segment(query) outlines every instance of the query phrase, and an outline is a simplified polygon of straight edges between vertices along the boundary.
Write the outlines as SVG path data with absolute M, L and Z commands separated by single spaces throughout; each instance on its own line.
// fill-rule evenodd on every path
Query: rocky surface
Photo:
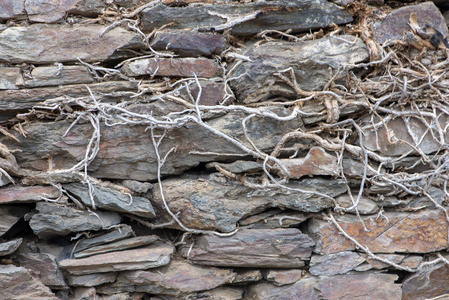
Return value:
M 346 299 L 442 299 L 448 295 L 448 160 L 449 84 L 447 64 L 449 6 L 444 1 L 322 0 L 284 1 L 167 0 L 160 1 L 138 0 L 3 0 L 0 9 L 0 299 L 119 300 Z

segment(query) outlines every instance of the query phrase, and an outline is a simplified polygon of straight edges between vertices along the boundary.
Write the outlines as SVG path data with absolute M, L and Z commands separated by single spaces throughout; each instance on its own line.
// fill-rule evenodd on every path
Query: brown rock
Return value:
M 331 254 L 327 254 L 323 256 L 313 255 L 310 262 L 310 268 L 309 270 L 312 275 L 318 276 L 327 275 L 327 276 L 346 273 L 352 270 L 365 261 L 363 257 L 356 253 L 351 251 L 345 251 L 337 253 Z
M 243 299 L 243 289 L 235 287 L 222 286 L 208 291 L 203 291 L 196 293 L 188 295 L 186 299 L 197 299 L 218 300 L 231 300 L 229 299 L 236 300 Z
M 300 230 L 291 228 L 293 229 L 268 229 L 264 230 L 254 229 L 241 229 L 235 234 L 229 237 L 221 237 L 211 234 L 206 234 L 198 238 L 191 250 L 187 247 L 181 248 L 181 254 L 193 262 L 199 264 L 218 266 L 245 267 L 274 268 L 299 268 L 305 265 L 304 261 L 309 260 L 314 243 L 307 235 L 302 234 Z
M 168 32 L 158 32 L 152 40 L 150 46 L 155 50 L 161 51 L 167 50 L 171 51 L 180 56 L 193 57 L 208 56 L 212 54 L 219 54 L 225 49 L 225 39 L 223 35 L 220 35 L 208 33 L 201 33 L 193 31 L 172 31 Z
M 38 276 L 40 281 L 44 284 L 52 289 L 66 289 L 68 288 L 64 280 L 64 277 L 56 262 L 55 257 L 50 254 L 46 253 L 19 253 L 17 256 L 20 266 L 24 267 L 35 272 Z
M 230 282 L 235 278 L 236 274 L 230 270 L 220 269 L 212 267 L 205 267 L 192 265 L 182 260 L 173 260 L 169 265 L 152 270 L 121 272 L 117 278 L 116 283 L 99 288 L 99 292 L 107 294 L 115 293 L 115 290 L 134 291 L 143 292 L 153 294 L 164 294 L 168 295 L 179 296 L 198 291 L 209 290 Z
M 323 148 L 319 147 L 312 147 L 304 158 L 288 159 L 281 159 L 281 161 L 291 174 L 291 178 L 298 179 L 305 175 L 311 176 L 314 175 L 325 175 L 336 176 L 341 173 L 341 169 L 338 164 L 336 157 L 327 153 Z
M 449 294 L 449 268 L 446 264 L 439 263 L 439 264 L 427 266 L 410 275 L 403 283 L 403 295 L 402 299 L 407 300 L 420 300 L 436 298 L 440 298 L 440 296 Z
M 201 95 L 199 100 L 199 104 L 204 105 L 217 105 L 221 103 L 226 98 L 225 91 L 225 85 L 220 82 L 216 82 L 208 80 L 199 80 L 201 89 Z M 196 83 L 190 86 L 189 85 L 189 90 L 195 101 L 197 99 L 200 89 Z M 181 92 L 185 99 L 189 99 L 190 97 L 186 89 L 182 89 Z
M 118 273 L 94 273 L 96 274 L 82 275 L 78 276 L 74 275 L 68 275 L 67 278 L 68 284 L 71 286 L 78 286 L 91 287 L 113 282 L 116 280 L 117 274 Z
M 12 67 L 0 67 L 0 90 L 18 89 L 18 88 L 23 86 L 24 84 L 20 68 Z M 1 3 L 0 6 L 1 8 Z
M 85 275 L 95 273 L 104 273 L 116 271 L 133 270 L 139 270 L 159 267 L 168 264 L 170 261 L 170 257 L 174 251 L 173 246 L 161 243 L 157 243 L 147 247 L 130 250 L 127 250 L 101 254 L 85 258 L 77 259 L 67 259 L 60 262 L 59 265 L 71 275 Z
M 35 67 L 31 72 L 32 79 L 25 79 L 25 86 L 35 88 L 33 87 L 54 86 L 73 84 L 88 83 L 93 83 L 93 78 L 86 67 L 80 66 L 65 66 L 61 65 L 61 67 L 54 66 L 42 67 Z
M 296 299 L 320 299 L 320 290 L 315 289 L 316 283 L 316 278 L 306 278 L 293 283 L 295 284 L 281 286 L 277 286 L 271 283 L 263 282 L 259 283 L 249 286 L 248 290 L 246 294 L 247 299 L 255 300 L 259 300 Z
M 128 76 L 152 75 L 153 76 L 169 76 L 192 77 L 196 76 L 199 77 L 204 77 L 208 78 L 217 76 L 221 74 L 222 70 L 218 64 L 214 60 L 203 58 L 144 58 L 127 62 L 126 62 L 121 69 L 122 72 Z
M 22 267 L 17 267 L 13 265 L 0 265 L 0 299 L 21 299 L 54 300 L 58 300 L 58 298 L 53 294 L 51 290 L 36 278 L 30 274 L 28 270 Z
M 53 199 L 57 199 L 60 195 L 60 191 L 56 188 L 52 186 L 26 186 L 14 185 L 16 186 L 5 187 L 0 190 L 0 204 L 21 203 L 30 203 L 43 200 L 44 198 Z
M 7 242 L 4 242 L 0 243 L 0 256 L 6 256 L 11 254 L 15 252 L 19 247 L 22 244 L 23 238 L 19 238 L 19 239 L 12 240 Z
M 264 279 L 260 270 L 241 270 L 235 269 L 237 270 L 234 270 L 237 274 L 235 278 L 233 279 L 231 283 L 234 284 L 238 285 L 242 284 L 246 284 L 258 281 L 262 279 Z
M 441 32 L 445 38 L 448 34 L 448 30 L 444 18 L 439 10 L 433 2 L 429 1 L 416 5 L 408 6 L 397 9 L 390 13 L 383 21 L 375 23 L 373 33 L 378 43 L 383 44 L 388 40 L 403 39 L 404 32 L 412 30 L 408 24 L 411 13 L 415 13 L 418 21 L 419 25 L 423 27 L 427 24 Z
M 303 270 L 297 269 L 293 269 L 289 270 L 269 270 L 266 275 L 266 280 L 270 282 L 271 282 L 277 286 L 283 286 L 281 285 L 291 284 L 299 280 L 303 277 Z
M 106 29 L 106 26 L 94 25 L 62 25 L 56 24 L 52 25 L 38 24 L 34 24 L 27 27 L 9 27 L 0 33 L 0 62 L 13 63 L 20 63 L 29 62 L 37 64 L 41 64 L 57 62 L 76 62 L 78 57 L 84 61 L 104 61 L 110 59 L 114 59 L 127 57 L 126 52 L 118 51 L 119 49 L 138 48 L 143 46 L 140 37 L 137 33 L 130 32 L 118 27 L 111 30 L 106 33 L 100 38 L 100 34 Z
M 352 237 L 356 239 L 358 242 L 367 247 L 373 252 L 386 253 L 426 253 L 441 250 L 447 248 L 447 229 L 448 225 L 442 212 L 438 210 L 426 210 L 413 213 L 391 212 L 387 212 L 383 214 L 388 219 L 388 223 L 385 218 L 369 217 L 362 217 L 362 219 L 370 231 L 365 231 L 359 219 L 355 216 L 345 215 L 336 218 L 341 227 Z M 316 219 L 312 219 L 309 229 L 317 245 L 315 251 L 319 253 L 333 253 L 348 250 L 355 250 L 355 245 L 340 234 L 332 223 L 323 221 Z

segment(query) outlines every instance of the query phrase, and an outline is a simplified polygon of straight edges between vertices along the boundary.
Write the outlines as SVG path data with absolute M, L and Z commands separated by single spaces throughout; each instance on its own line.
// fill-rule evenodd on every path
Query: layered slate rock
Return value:
M 297 191 L 278 188 L 269 188 L 263 189 L 251 188 L 213 174 L 208 178 L 193 176 L 185 176 L 178 178 L 167 179 L 163 181 L 163 189 L 170 192 L 165 194 L 165 199 L 169 208 L 175 213 L 179 213 L 178 217 L 184 225 L 191 228 L 207 230 L 219 230 L 227 232 L 234 230 L 238 221 L 244 217 L 264 211 L 269 207 L 280 207 L 305 212 L 317 212 L 333 206 L 332 198 L 327 198 L 315 193 L 321 193 L 333 197 L 344 193 L 347 189 L 341 180 L 332 180 L 317 178 L 307 178 L 300 181 L 291 181 L 287 184 L 287 188 L 300 189 Z M 153 202 L 160 222 L 167 222 L 171 220 L 164 207 L 159 188 L 155 187 Z
M 263 230 L 253 229 L 242 229 L 232 236 L 226 237 L 221 237 L 211 234 L 205 234 L 198 238 L 192 248 L 187 247 L 181 248 L 181 254 L 196 264 L 218 266 L 241 267 L 276 268 L 297 268 L 305 266 L 305 261 L 310 259 L 314 243 L 312 239 L 306 234 L 302 234 L 300 229 L 275 229 L 271 230 L 267 229 Z
M 38 201 L 42 201 L 44 199 L 55 199 L 59 197 L 61 193 L 56 187 L 50 186 L 24 186 L 16 185 L 14 186 L 10 186 L 0 189 L 0 204 L 21 203 L 30 203 Z
M 78 275 L 80 276 L 72 275 L 68 275 L 67 277 L 68 285 L 78 287 L 76 286 L 91 287 L 101 285 L 103 284 L 115 282 L 117 275 L 117 273 L 113 272 L 115 273 L 96 273 L 85 275 Z
M 25 78 L 24 83 L 25 87 L 32 87 L 55 86 L 73 84 L 89 83 L 93 83 L 94 79 L 86 67 L 80 66 L 67 66 L 62 65 L 58 66 L 37 67 L 32 70 L 30 74 L 31 78 Z
M 51 152 L 55 169 L 69 169 L 84 158 L 86 149 L 92 134 L 92 126 L 88 123 L 79 123 L 71 128 L 68 134 L 63 136 L 73 121 L 33 122 L 23 126 L 27 133 L 27 137 L 23 137 L 18 131 L 12 131 L 21 143 L 0 137 L 0 141 L 11 149 L 19 148 L 23 151 L 15 153 L 18 163 L 24 168 L 46 171 L 48 167 L 48 160 L 38 154 Z M 157 162 L 150 134 L 147 130 L 147 126 L 110 126 L 102 125 L 100 129 L 101 135 L 100 150 L 96 158 L 89 166 L 90 175 L 100 178 L 121 179 L 128 179 L 144 181 L 157 179 Z M 229 157 L 224 157 L 219 153 L 234 153 L 241 156 L 244 152 L 228 141 L 213 134 L 209 130 L 194 123 L 189 123 L 181 127 L 168 131 L 160 146 L 159 153 L 166 153 L 175 146 L 177 150 L 176 155 L 169 155 L 161 171 L 162 175 L 179 174 L 185 170 L 198 165 L 201 162 L 228 159 Z M 285 132 L 289 132 L 300 127 L 302 123 L 297 119 L 288 122 L 278 121 L 269 118 L 255 117 L 247 122 L 248 135 L 258 148 L 265 151 L 273 148 Z M 251 147 L 244 136 L 241 121 L 242 114 L 230 113 L 229 114 L 207 121 L 207 125 L 243 142 L 247 147 Z M 287 109 L 272 109 L 281 116 L 287 115 L 291 112 Z M 157 107 L 148 105 L 148 110 L 159 111 Z M 192 154 L 192 152 L 208 153 L 207 155 Z M 210 153 L 212 151 L 218 154 Z
M 79 252 L 84 250 L 90 248 L 114 242 L 119 241 L 132 236 L 134 233 L 130 225 L 122 224 L 120 226 L 115 228 L 107 233 L 101 233 L 89 238 L 85 239 L 81 239 L 76 245 L 74 249 L 75 252 Z
M 348 272 L 354 269 L 359 265 L 365 262 L 365 258 L 364 258 L 355 252 L 349 251 L 344 251 L 337 253 L 331 254 L 327 254 L 323 256 L 313 255 L 310 262 L 310 273 L 317 276 L 343 274 Z
M 11 63 L 16 64 L 29 62 L 37 64 L 50 64 L 54 62 L 75 62 L 78 58 L 84 61 L 104 61 L 110 59 L 122 58 L 127 56 L 126 51 L 117 51 L 132 48 L 139 48 L 143 46 L 140 36 L 136 33 L 124 30 L 120 26 L 110 30 L 100 37 L 100 35 L 106 28 L 106 26 L 92 25 L 54 25 L 34 24 L 27 27 L 10 27 L 0 32 L 0 62 Z
M 0 90 L 12 90 L 20 88 L 18 87 L 23 87 L 24 83 L 20 68 L 14 67 L 0 67 Z
M 23 241 L 23 238 L 19 238 L 19 239 L 12 240 L 7 242 L 4 242 L 0 243 L 0 256 L 5 256 L 13 253 L 19 248 Z
M 142 248 L 106 253 L 78 259 L 68 259 L 60 261 L 59 266 L 72 275 L 85 275 L 95 273 L 104 273 L 117 271 L 136 270 L 143 270 L 151 268 L 156 268 L 167 264 L 170 262 L 170 258 L 174 250 L 173 246 L 163 243 L 155 243 L 155 244 Z
M 359 219 L 355 216 L 347 215 L 341 216 L 336 218 L 341 227 L 353 238 L 373 252 L 388 253 L 424 253 L 437 251 L 447 248 L 447 235 L 448 225 L 443 213 L 439 210 L 426 210 L 424 211 L 411 213 L 399 212 L 388 212 L 384 213 L 385 218 L 369 217 L 361 217 L 370 231 L 365 231 Z M 315 251 L 319 253 L 333 253 L 348 250 L 355 250 L 355 245 L 340 234 L 333 224 L 329 222 L 319 220 L 314 218 L 311 222 L 309 230 L 317 245 Z
M 0 298 L 5 299 L 36 299 L 57 300 L 59 299 L 51 290 L 35 277 L 25 268 L 12 265 L 0 265 Z
M 93 185 L 92 195 L 94 203 L 92 202 L 88 186 L 80 183 L 72 183 L 63 185 L 66 190 L 79 198 L 84 205 L 91 207 L 94 205 L 99 208 L 105 210 L 131 214 L 144 217 L 151 218 L 155 218 L 155 213 L 150 201 L 148 199 L 141 197 L 133 196 L 109 188 L 96 185 Z
M 214 54 L 219 54 L 225 49 L 225 38 L 223 35 L 207 33 L 203 33 L 192 31 L 187 31 L 157 32 L 155 36 L 151 41 L 150 45 L 154 50 L 163 51 L 165 50 L 172 51 L 177 55 L 187 57 L 191 57 L 208 56 Z
M 142 12 L 142 21 L 141 25 L 144 30 L 151 30 L 159 28 L 164 25 L 171 23 L 170 28 L 177 29 L 198 29 L 201 31 L 221 31 L 230 28 L 233 35 L 249 35 L 258 33 L 264 30 L 281 30 L 279 31 L 291 30 L 294 32 L 308 31 L 333 24 L 344 24 L 352 21 L 352 17 L 348 12 L 325 0 L 287 1 L 280 1 L 263 1 L 234 5 L 220 4 L 193 6 L 177 7 L 170 7 L 163 5 L 159 5 L 147 9 Z M 228 24 L 237 18 L 246 20 L 235 24 Z
M 376 254 L 380 258 L 395 263 L 403 267 L 409 268 L 413 270 L 417 269 L 423 260 L 423 256 L 412 255 L 388 254 Z M 376 259 L 370 258 L 365 255 L 361 255 L 366 258 L 366 262 L 356 267 L 354 270 L 359 271 L 365 271 L 373 269 L 382 269 L 391 268 L 391 265 L 385 263 Z
M 0 236 L 4 235 L 7 231 L 13 227 L 19 220 L 23 218 L 25 214 L 31 210 L 31 208 L 26 206 L 8 205 L 1 205 L 0 208 Z
M 403 300 L 419 300 L 430 299 L 439 296 L 449 294 L 448 282 L 449 276 L 449 267 L 442 263 L 437 263 L 439 264 L 427 266 L 408 276 L 403 284 Z
M 67 289 L 68 287 L 66 284 L 61 270 L 58 266 L 55 258 L 53 255 L 46 253 L 21 253 L 17 255 L 20 266 L 24 267 L 29 270 L 33 270 L 38 276 L 40 281 L 47 286 L 53 289 Z
M 99 287 L 98 291 L 105 294 L 114 294 L 120 291 L 137 292 L 143 292 L 151 294 L 162 294 L 166 295 L 179 296 L 199 291 L 209 290 L 230 282 L 235 278 L 236 274 L 227 269 L 221 269 L 210 267 L 195 266 L 182 260 L 173 260 L 169 265 L 159 268 L 142 271 L 135 271 L 121 272 L 117 278 L 115 283 Z
M 249 46 L 242 54 L 247 57 L 231 74 L 231 87 L 235 90 L 238 100 L 244 103 L 263 101 L 271 97 L 279 96 L 296 97 L 295 90 L 274 74 L 292 67 L 298 86 L 304 90 L 321 90 L 330 79 L 329 66 L 334 70 L 344 66 L 347 71 L 349 65 L 361 62 L 368 58 L 369 54 L 365 45 L 361 39 L 357 39 L 353 36 L 342 36 L 336 37 L 328 36 L 320 39 L 294 43 L 288 42 L 267 42 L 259 45 Z M 341 71 L 335 80 L 342 79 L 345 75 L 345 71 Z M 290 72 L 282 72 L 290 80 Z
M 278 286 L 268 283 L 260 283 L 250 286 L 247 296 L 249 299 L 262 300 L 289 299 L 318 299 L 322 298 L 327 299 L 367 299 L 371 300 L 382 299 L 393 299 L 397 300 L 401 299 L 401 285 L 394 283 L 398 276 L 390 274 L 368 273 L 357 273 L 359 274 L 329 276 L 325 276 L 318 278 L 311 277 L 302 279 L 291 285 Z
M 303 270 L 297 269 L 292 269 L 290 270 L 269 270 L 266 275 L 266 280 L 273 283 L 278 286 L 286 285 L 287 284 L 291 284 L 299 280 L 303 277 Z
M 42 238 L 54 237 L 55 236 L 66 235 L 72 232 L 78 232 L 92 230 L 96 231 L 115 225 L 119 224 L 121 220 L 121 216 L 115 212 L 95 211 L 95 213 L 85 210 L 81 210 L 64 205 L 59 205 L 54 203 L 38 202 L 36 206 L 38 213 L 33 215 L 29 223 L 35 234 Z
M 430 1 L 416 5 L 408 6 L 397 9 L 387 15 L 385 19 L 375 24 L 373 32 L 378 43 L 382 44 L 389 40 L 402 39 L 405 32 L 410 31 L 411 27 L 408 25 L 411 13 L 415 13 L 420 26 L 428 25 L 438 30 L 445 38 L 448 34 L 448 29 L 444 18 L 440 11 L 433 2 Z
M 145 75 L 158 76 L 191 77 L 197 76 L 198 77 L 209 78 L 221 75 L 222 71 L 221 67 L 213 59 L 199 58 L 142 58 L 126 62 L 120 70 L 127 76 L 136 76 Z

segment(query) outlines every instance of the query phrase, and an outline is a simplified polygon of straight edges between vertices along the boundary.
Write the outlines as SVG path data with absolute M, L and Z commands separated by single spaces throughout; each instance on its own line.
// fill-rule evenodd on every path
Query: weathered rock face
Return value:
M 230 74 L 231 78 L 236 78 L 230 82 L 238 97 L 243 103 L 251 103 L 265 100 L 276 96 L 295 97 L 295 90 L 274 74 L 281 72 L 290 79 L 290 73 L 284 71 L 291 68 L 300 88 L 307 91 L 322 89 L 330 79 L 329 66 L 334 70 L 345 68 L 349 65 L 361 62 L 368 58 L 368 52 L 363 42 L 357 38 L 354 44 L 354 36 L 341 36 L 337 38 L 330 37 L 314 40 L 294 43 L 284 42 L 268 42 L 254 46 L 248 46 L 243 55 L 247 57 L 249 61 L 245 61 Z M 340 79 L 345 74 L 341 73 Z

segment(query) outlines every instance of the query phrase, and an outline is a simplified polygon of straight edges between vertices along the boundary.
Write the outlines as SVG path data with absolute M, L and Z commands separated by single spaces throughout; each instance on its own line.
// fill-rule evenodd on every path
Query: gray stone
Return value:
M 128 195 L 111 189 L 109 188 L 97 185 L 93 185 L 92 197 L 94 201 L 93 205 L 90 195 L 88 186 L 81 183 L 72 183 L 63 185 L 64 188 L 73 195 L 78 197 L 84 205 L 91 207 L 94 205 L 99 208 L 105 210 L 131 214 L 148 218 L 155 218 L 155 213 L 150 201 L 146 198 Z
M 335 37 L 329 36 L 320 39 L 294 43 L 288 42 L 268 42 L 255 46 L 250 46 L 242 53 L 250 59 L 250 61 L 244 61 L 230 75 L 234 79 L 230 81 L 231 87 L 235 90 L 238 101 L 245 103 L 251 103 L 265 100 L 271 97 L 279 96 L 296 97 L 295 91 L 282 80 L 273 74 L 292 67 L 299 86 L 305 90 L 321 90 L 329 80 L 329 66 L 334 70 L 346 66 L 345 70 L 349 70 L 348 65 L 358 63 L 368 59 L 369 53 L 363 41 L 352 36 L 341 36 Z M 345 77 L 346 71 L 340 73 L 336 80 L 340 80 Z M 285 76 L 290 79 L 290 72 L 283 72 Z
M 112 212 L 95 211 L 95 212 L 84 211 L 67 206 L 54 203 L 38 202 L 36 206 L 38 213 L 33 215 L 29 223 L 35 234 L 42 238 L 47 238 L 57 236 L 66 235 L 72 232 L 79 232 L 91 230 L 97 231 L 110 226 L 120 224 L 121 216 L 116 213 Z
M 283 286 L 281 285 L 291 284 L 299 280 L 303 277 L 304 273 L 304 271 L 299 269 L 291 269 L 289 270 L 268 270 L 267 274 L 266 275 L 266 280 L 273 283 L 277 286 Z
M 74 256 L 76 258 L 81 258 L 99 254 L 112 252 L 135 248 L 148 245 L 160 239 L 156 236 L 152 235 L 150 236 L 143 236 L 135 237 L 114 242 L 104 245 L 89 248 L 89 249 L 75 253 Z
M 134 233 L 130 225 L 122 224 L 119 228 L 115 228 L 109 232 L 92 237 L 87 239 L 83 239 L 78 242 L 74 250 L 75 252 L 79 252 L 89 248 L 122 240 L 129 237 L 133 235 Z
M 147 182 L 142 182 L 131 180 L 123 180 L 121 183 L 123 186 L 131 190 L 136 193 L 143 194 L 147 193 L 149 190 L 153 188 L 153 186 L 151 183 Z
M 170 245 L 162 243 L 155 243 L 144 248 L 140 248 L 136 249 L 119 251 L 95 255 L 86 258 L 74 259 L 67 259 L 59 262 L 59 266 L 72 275 L 84 275 L 96 273 L 105 273 L 117 271 L 136 270 L 143 270 L 151 268 L 155 268 L 166 265 L 170 262 L 170 258 L 174 251 L 174 247 Z
M 261 162 L 251 161 L 247 161 L 237 160 L 237 161 L 230 163 L 218 163 L 214 162 L 206 164 L 206 168 L 213 169 L 215 169 L 215 166 L 218 166 L 230 172 L 235 173 L 247 173 L 258 172 L 262 171 L 262 164 Z
M 281 210 L 274 209 L 257 215 L 251 216 L 245 219 L 240 220 L 239 223 L 240 226 L 245 226 L 246 228 L 259 229 L 270 229 L 292 227 L 296 227 L 300 224 L 308 219 L 309 217 L 307 214 L 299 212 L 281 212 Z
M 100 38 L 100 34 L 106 29 L 106 26 L 94 25 L 58 25 L 34 24 L 27 27 L 9 27 L 0 33 L 0 62 L 10 63 L 15 64 L 27 62 L 39 64 L 58 62 L 62 63 L 67 62 L 76 62 L 78 58 L 84 61 L 104 61 L 110 59 L 116 59 L 130 56 L 124 51 L 118 51 L 119 49 L 138 48 L 143 46 L 140 36 L 136 33 L 130 32 L 118 27 L 111 30 L 106 33 Z
M 67 289 L 68 287 L 64 281 L 64 277 L 61 271 L 58 266 L 55 258 L 53 255 L 46 253 L 19 253 L 17 256 L 20 266 L 24 267 L 35 272 L 38 276 L 40 281 L 44 284 L 52 289 Z
M 53 86 L 73 84 L 89 83 L 93 83 L 93 78 L 86 67 L 82 66 L 67 66 L 61 65 L 61 67 L 57 66 L 39 67 L 34 68 L 31 72 L 31 79 L 25 79 L 24 86 L 33 88 L 36 87 Z
M 346 188 L 342 181 L 337 179 L 306 178 L 300 181 L 292 180 L 286 185 L 290 188 L 296 188 L 300 191 L 282 189 L 277 187 L 261 189 L 251 188 L 213 174 L 209 178 L 201 176 L 186 176 L 163 180 L 163 188 L 170 192 L 165 194 L 165 199 L 172 212 L 179 213 L 178 217 L 186 227 L 205 230 L 217 230 L 229 232 L 236 228 L 236 223 L 245 217 L 257 214 L 269 208 L 285 208 L 303 212 L 316 212 L 333 207 L 332 199 L 315 194 L 317 192 L 334 197 L 344 193 Z M 157 213 L 158 221 L 163 223 L 171 220 L 164 207 L 159 187 L 155 187 L 154 192 L 153 204 Z M 309 191 L 310 193 L 301 191 Z
M 17 267 L 13 265 L 0 265 L 0 299 L 25 299 L 48 300 L 58 300 L 58 299 L 51 290 L 35 277 L 26 269 L 22 267 Z
M 178 296 L 185 295 L 189 293 L 211 289 L 230 282 L 235 278 L 236 274 L 229 270 L 210 267 L 195 266 L 182 260 L 172 260 L 169 265 L 159 268 L 150 270 L 121 272 L 117 278 L 116 282 L 112 284 L 103 286 L 98 289 L 100 293 L 109 294 L 114 293 L 121 290 L 130 292 L 132 291 L 143 292 L 153 294 L 160 294 Z
M 15 252 L 23 242 L 23 238 L 20 238 L 6 242 L 4 242 L 0 243 L 0 256 L 6 256 L 11 254 Z
M 365 261 L 363 257 L 356 253 L 352 251 L 344 251 L 336 253 L 324 255 L 324 256 L 313 255 L 310 262 L 310 268 L 309 270 L 311 274 L 317 276 L 321 276 L 325 275 L 327 276 L 339 274 L 344 274 L 352 270 Z
M 214 54 L 219 54 L 225 49 L 225 37 L 222 35 L 207 33 L 201 33 L 193 31 L 187 31 L 157 32 L 150 45 L 155 50 L 162 51 L 167 50 L 171 51 L 180 56 L 192 57 L 207 56 Z
M 186 28 L 197 29 L 201 31 L 223 31 L 223 25 L 227 22 L 227 18 L 231 18 L 237 16 L 243 16 L 252 14 L 253 18 L 234 26 L 230 26 L 232 35 L 249 35 L 258 33 L 264 30 L 278 30 L 282 31 L 291 30 L 295 33 L 307 31 L 336 24 L 342 24 L 352 22 L 352 17 L 348 12 L 327 1 L 319 0 L 304 0 L 302 1 L 260 1 L 248 3 L 239 3 L 236 5 L 218 4 L 197 6 L 169 7 L 161 4 L 147 9 L 142 12 L 142 28 L 145 30 L 153 30 L 169 23 L 174 23 L 169 28 L 178 29 L 182 29 Z
M 357 209 L 360 214 L 365 215 L 379 213 L 377 212 L 381 209 L 380 208 L 376 202 L 364 196 L 362 196 L 357 206 Z M 336 201 L 341 207 L 346 208 L 352 207 L 354 203 L 352 202 L 357 200 L 357 193 L 353 191 L 354 196 L 353 194 L 352 200 L 351 198 L 348 194 L 344 194 L 337 197 Z M 350 213 L 355 213 L 355 210 L 351 210 Z
M 236 269 L 233 271 L 237 273 L 237 274 L 235 278 L 233 279 L 231 283 L 234 284 L 239 285 L 243 285 L 261 280 L 263 278 L 262 274 L 260 270 L 242 270 Z
M 4 235 L 6 232 L 22 218 L 23 218 L 26 213 L 32 209 L 23 205 L 22 206 L 6 205 L 1 205 L 0 208 L 0 236 Z
M 0 90 L 19 89 L 17 88 L 23 87 L 24 84 L 21 72 L 21 69 L 16 67 L 0 67 Z
M 291 228 L 293 229 L 266 229 L 262 230 L 256 229 L 241 229 L 235 234 L 229 237 L 221 237 L 211 234 L 204 234 L 197 239 L 192 248 L 184 247 L 180 250 L 182 255 L 197 264 L 232 267 L 284 268 L 299 268 L 305 265 L 304 261 L 310 259 L 314 243 L 307 235 L 302 234 L 300 230 Z M 251 247 L 247 247 L 250 243 Z
M 117 274 L 118 273 L 95 273 L 93 274 L 75 276 L 77 275 L 68 275 L 67 278 L 68 284 L 71 286 L 78 286 L 91 287 L 113 282 L 116 280 Z

